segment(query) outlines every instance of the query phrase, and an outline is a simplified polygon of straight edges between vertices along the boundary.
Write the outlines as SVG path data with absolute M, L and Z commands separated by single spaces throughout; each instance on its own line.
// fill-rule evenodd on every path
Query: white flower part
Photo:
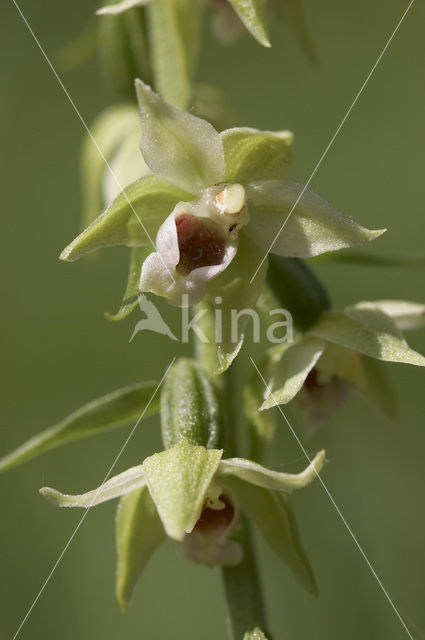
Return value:
M 178 203 L 159 229 L 156 239 L 156 252 L 150 254 L 143 264 L 139 286 L 140 291 L 153 293 L 167 298 L 171 304 L 178 306 L 189 306 L 200 302 L 204 297 L 207 282 L 222 273 L 234 258 L 237 252 L 239 230 L 250 221 L 245 201 L 245 190 L 241 185 L 235 184 L 231 185 L 221 184 L 209 188 L 201 192 L 201 197 L 196 201 Z M 204 250 L 212 247 L 208 242 L 201 247 L 191 246 L 190 257 L 180 255 L 179 237 L 176 220 L 182 221 L 184 215 L 207 219 L 216 224 L 210 229 L 217 240 L 223 240 L 223 255 L 220 263 L 196 267 L 186 272 L 181 260 L 187 258 L 187 265 L 199 258 Z
M 129 9 L 146 5 L 150 0 L 124 0 L 115 4 L 105 6 L 96 11 L 96 15 L 117 15 Z

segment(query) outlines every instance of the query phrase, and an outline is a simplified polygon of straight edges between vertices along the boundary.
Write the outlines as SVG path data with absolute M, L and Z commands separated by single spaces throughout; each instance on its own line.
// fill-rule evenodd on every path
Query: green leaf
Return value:
M 261 406 L 261 410 L 269 409 L 279 404 L 286 404 L 292 400 L 302 387 L 308 375 L 315 365 L 325 349 L 325 341 L 309 338 L 302 338 L 301 340 L 288 347 L 283 353 L 276 365 L 273 372 L 271 384 L 271 392 Z
M 161 422 L 163 443 L 166 448 L 170 448 L 184 438 L 192 444 L 213 448 L 217 447 L 220 432 L 221 422 L 220 410 L 215 390 L 207 374 L 194 360 L 181 358 L 171 367 L 163 384 L 161 392 Z
M 136 79 L 136 90 L 141 112 L 142 132 L 141 147 L 143 156 L 146 163 L 154 173 L 192 194 L 196 194 L 201 190 L 221 181 L 224 175 L 224 152 L 220 136 L 210 124 L 204 120 L 175 108 L 165 102 L 145 84 Z
M 301 545 L 295 520 L 287 498 L 275 492 L 244 482 L 237 478 L 228 477 L 225 482 L 235 497 L 240 507 L 250 520 L 254 522 L 267 543 L 277 555 L 294 573 L 309 593 L 317 595 L 317 589 L 311 567 Z
M 264 250 L 288 257 L 308 258 L 327 252 L 368 242 L 380 236 L 385 230 L 370 231 L 341 214 L 328 202 L 307 188 L 297 203 L 304 186 L 286 180 L 282 181 L 271 180 L 251 184 L 247 191 L 247 199 L 251 220 L 246 230 L 263 246 Z
M 147 487 L 143 487 L 128 494 L 121 499 L 117 510 L 116 527 L 116 538 L 118 561 L 116 583 L 116 596 L 121 609 L 125 610 L 131 598 L 135 586 L 143 570 L 152 554 L 165 538 L 165 533 L 153 502 L 148 491 Z
M 310 335 L 348 348 L 357 351 L 371 357 L 386 361 L 399 362 L 421 366 L 425 366 L 425 358 L 420 354 L 409 348 L 403 336 L 392 319 L 372 303 L 364 303 L 359 307 L 347 307 L 340 311 L 331 311 L 323 313 L 319 320 L 309 331 Z
M 226 167 L 226 181 L 245 185 L 253 181 L 273 179 L 284 179 L 287 173 L 291 159 L 291 147 L 294 135 L 288 131 L 261 131 L 250 128 L 233 128 L 222 132 L 220 135 L 223 143 Z
M 290 493 L 294 490 L 306 487 L 315 479 L 322 468 L 325 461 L 325 451 L 323 450 L 318 453 L 305 470 L 297 474 L 290 474 L 273 471 L 266 468 L 252 461 L 240 458 L 232 458 L 220 461 L 218 468 L 218 474 L 219 478 L 227 477 L 231 475 L 240 478 L 246 482 L 266 489 Z
M 201 15 L 203 6 L 201 0 L 153 0 L 147 10 L 149 19 L 152 60 L 156 88 L 165 101 L 177 108 L 184 110 L 188 108 L 191 95 L 190 80 L 199 50 L 201 30 Z
M 81 173 L 83 194 L 83 228 L 91 223 L 104 209 L 104 181 L 109 171 L 105 163 L 105 158 L 110 163 L 112 158 L 122 143 L 123 138 L 130 136 L 136 131 L 140 131 L 140 124 L 137 110 L 133 105 L 125 104 L 119 104 L 105 110 L 97 117 L 91 127 L 92 135 L 97 144 L 95 144 L 91 136 L 86 135 L 83 142 L 81 159 L 82 165 Z M 122 176 L 117 175 L 118 181 L 125 187 L 131 180 L 126 183 Z M 143 160 L 140 153 L 140 176 L 142 172 Z
M 186 532 L 190 532 L 198 519 L 204 503 L 208 489 L 213 479 L 222 455 L 222 451 L 193 445 L 183 440 L 172 448 L 145 459 L 143 466 L 149 490 L 168 536 L 178 541 L 182 540 Z
M 146 485 L 146 481 L 142 465 L 138 465 L 127 470 L 105 482 L 97 488 L 83 494 L 75 495 L 64 494 L 50 487 L 44 487 L 40 489 L 40 493 L 50 502 L 56 506 L 63 507 L 76 507 L 89 508 L 110 500 L 127 494 Z
M 244 639 L 242 640 L 268 640 L 268 639 L 262 630 L 257 627 L 256 626 L 253 630 L 249 631 L 244 634 Z
M 137 306 L 139 301 L 138 299 L 139 293 L 138 286 L 140 279 L 141 267 L 144 261 L 151 251 L 151 247 L 138 247 L 132 249 L 130 253 L 130 260 L 128 278 L 126 289 L 123 298 L 122 303 L 116 314 L 105 313 L 106 318 L 112 321 L 119 321 L 128 317 Z
M 387 315 L 391 317 L 399 329 L 403 331 L 407 330 L 420 329 L 425 327 L 425 305 L 423 304 L 397 300 L 382 300 L 373 302 L 372 304 L 380 309 Z M 371 303 L 358 303 L 355 308 L 361 308 L 363 304 L 369 305 Z
M 388 376 L 387 369 L 383 362 L 363 355 L 363 364 L 366 377 L 366 387 L 365 391 L 371 396 L 384 415 L 393 420 L 398 417 L 398 412 L 397 401 L 395 391 Z
M 269 254 L 269 267 L 267 273 L 267 282 L 279 304 L 291 313 L 295 327 L 303 332 L 313 324 L 323 311 L 329 309 L 330 305 L 328 294 L 324 287 L 307 265 L 295 258 L 287 258 L 273 254 Z
M 0 459 L 0 472 L 4 471 L 33 458 L 51 449 L 71 441 L 88 436 L 98 434 L 113 428 L 123 426 L 138 419 L 145 410 L 143 417 L 147 418 L 159 411 L 159 395 L 154 394 L 158 384 L 153 382 L 145 382 L 128 386 L 108 394 L 85 405 L 71 414 L 59 423 L 34 436 L 11 453 Z
M 218 366 L 217 373 L 222 373 L 228 368 L 241 349 L 245 334 L 252 322 L 255 331 L 255 320 L 250 319 L 249 310 L 254 307 L 263 288 L 267 269 L 267 261 L 264 262 L 252 283 L 247 280 L 263 257 L 263 251 L 244 231 L 239 234 L 239 243 L 237 255 L 220 276 L 210 281 L 207 286 L 207 298 L 212 301 L 219 297 L 223 301 L 217 305 L 222 311 L 222 338 L 218 343 L 217 355 L 218 359 Z M 232 318 L 237 316 L 237 321 L 231 322 Z
M 88 252 L 104 247 L 122 245 L 133 247 L 138 246 L 150 246 L 154 249 L 154 242 L 159 227 L 178 202 L 188 198 L 188 194 L 177 189 L 169 183 L 155 176 L 145 176 L 128 186 L 96 220 L 64 249 L 60 257 L 62 260 L 73 261 L 78 259 Z
M 266 47 L 270 47 L 271 46 L 268 38 L 265 19 L 266 9 L 266 4 L 265 0 L 229 0 L 232 6 L 246 27 L 259 43 Z

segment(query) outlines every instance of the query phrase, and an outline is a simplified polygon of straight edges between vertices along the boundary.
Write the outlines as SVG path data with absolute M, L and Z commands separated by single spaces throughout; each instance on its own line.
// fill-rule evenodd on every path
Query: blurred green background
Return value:
M 103 311 L 117 308 L 126 275 L 126 249 L 105 250 L 98 259 L 69 264 L 59 263 L 57 255 L 79 230 L 80 201 L 79 154 L 83 127 L 42 56 L 11 0 L 0 7 L 1 77 L 0 127 L 2 159 L 1 181 L 2 295 L 2 382 L 0 455 L 88 400 L 138 379 L 159 378 L 179 347 L 159 335 L 140 335 L 129 345 L 134 318 L 117 325 L 104 320 Z M 291 178 L 305 182 L 408 3 L 400 0 L 306 1 L 306 6 L 320 57 L 319 65 L 311 65 L 302 54 L 287 24 L 272 24 L 272 50 L 264 50 L 247 36 L 228 48 L 219 45 L 206 33 L 198 78 L 222 87 L 235 107 L 239 124 L 271 129 L 288 128 L 297 133 Z M 388 422 L 364 397 L 354 394 L 344 409 L 313 437 L 303 442 L 310 453 L 325 446 L 330 461 L 322 477 L 415 638 L 425 638 L 424 506 L 424 371 L 401 365 L 388 365 L 401 407 L 399 423 Z M 311 185 L 314 189 L 368 228 L 388 227 L 389 231 L 370 251 L 407 255 L 424 251 L 424 176 L 425 50 L 423 44 L 424 4 L 417 0 Z M 219 572 L 184 563 L 171 543 L 165 543 L 150 561 L 127 613 L 122 616 L 114 600 L 114 504 L 109 503 L 90 512 L 19 635 L 23 639 L 132 638 L 211 640 L 225 637 L 225 607 Z M 258 539 L 262 578 L 275 639 L 402 639 L 407 635 L 322 487 L 316 483 L 293 500 L 303 539 L 319 584 L 320 598 L 312 600 Z M 130 430 L 123 429 L 58 450 L 0 477 L 0 638 L 11 639 L 83 512 L 55 510 L 38 495 L 37 488 L 47 484 L 74 493 L 99 485 Z M 336 305 L 377 298 L 405 298 L 424 302 L 424 270 L 417 268 L 395 269 L 319 264 L 316 270 L 328 285 Z M 92 0 L 22 2 L 22 10 L 55 65 L 60 47 L 81 30 L 97 6 Z M 111 100 L 94 62 L 75 70 L 60 70 L 65 84 L 87 123 Z M 157 421 L 151 420 L 140 427 L 119 462 L 117 473 L 161 447 Z M 267 461 L 277 469 L 294 471 L 303 467 L 302 453 L 282 419 L 277 442 Z M 425 353 L 425 332 L 410 335 L 411 346 Z

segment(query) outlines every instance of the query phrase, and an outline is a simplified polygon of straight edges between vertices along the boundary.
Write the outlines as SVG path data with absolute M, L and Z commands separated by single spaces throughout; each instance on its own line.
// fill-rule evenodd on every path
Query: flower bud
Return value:
M 220 409 L 214 388 L 208 376 L 195 361 L 188 359 L 179 359 L 171 368 L 163 384 L 161 395 L 161 424 L 164 447 L 169 448 L 184 439 L 195 445 L 201 445 L 211 449 L 217 447 L 220 430 Z

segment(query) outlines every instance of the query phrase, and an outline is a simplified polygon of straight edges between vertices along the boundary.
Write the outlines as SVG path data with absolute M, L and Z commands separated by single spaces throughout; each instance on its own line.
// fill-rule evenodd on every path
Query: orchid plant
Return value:
M 425 358 L 408 346 L 401 330 L 425 328 L 425 305 L 401 301 L 361 302 L 339 310 L 332 310 L 326 290 L 303 260 L 368 243 L 386 230 L 369 230 L 343 214 L 311 190 L 287 178 L 292 152 L 293 134 L 287 130 L 265 131 L 244 127 L 222 127 L 224 107 L 215 93 L 208 92 L 207 109 L 215 118 L 201 117 L 203 108 L 189 109 L 197 93 L 191 81 L 200 42 L 202 0 L 124 0 L 97 11 L 105 28 L 99 45 L 119 42 L 137 62 L 142 80 L 129 75 L 134 63 L 121 65 L 120 80 L 135 86 L 135 99 L 130 103 L 118 102 L 100 114 L 92 128 L 98 147 L 83 143 L 84 229 L 63 251 L 60 259 L 72 262 L 98 249 L 124 244 L 130 251 L 130 270 L 121 308 L 108 319 L 121 320 L 134 311 L 141 296 L 160 297 L 174 307 L 191 308 L 196 315 L 201 309 L 207 345 L 195 336 L 195 358 L 178 358 L 168 369 L 163 381 L 139 382 L 92 401 L 0 459 L 0 473 L 67 442 L 160 414 L 163 449 L 94 489 L 81 495 L 65 494 L 46 486 L 39 491 L 55 506 L 88 508 L 119 497 L 116 526 L 118 564 L 116 594 L 120 608 L 126 609 L 142 571 L 156 549 L 168 536 L 187 560 L 222 571 L 234 640 L 270 640 L 250 531 L 253 522 L 268 545 L 312 594 L 318 593 L 313 572 L 301 543 L 288 495 L 307 486 L 322 472 L 326 452 L 319 451 L 302 472 L 291 474 L 268 469 L 262 463 L 263 446 L 275 438 L 271 408 L 293 402 L 301 412 L 301 427 L 307 430 L 330 416 L 353 387 L 373 393 L 386 411 L 394 407 L 381 368 L 383 361 L 425 366 Z M 294 323 L 293 340 L 261 345 L 262 355 L 251 379 L 241 371 L 238 356 L 244 343 L 249 354 L 248 321 L 252 314 L 275 309 L 279 305 L 288 311 Z M 266 23 L 266 6 L 278 8 L 280 3 L 262 0 L 214 1 L 215 30 L 223 41 L 243 25 L 261 44 L 269 47 Z M 315 57 L 299 0 L 282 2 L 293 14 L 299 37 L 311 58 Z M 249 455 L 240 457 L 240 439 L 248 442 Z M 222 320 L 219 337 L 213 323 L 218 311 Z

